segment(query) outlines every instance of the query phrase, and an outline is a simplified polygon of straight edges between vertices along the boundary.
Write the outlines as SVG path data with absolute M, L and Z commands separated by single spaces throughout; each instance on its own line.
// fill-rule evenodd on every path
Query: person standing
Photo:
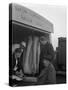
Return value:
M 38 84 L 55 84 L 56 82 L 56 71 L 52 63 L 54 58 L 54 54 L 55 55 L 53 47 L 49 40 L 48 38 L 47 40 L 47 38 L 43 36 L 43 37 L 40 38 L 41 49 L 40 58 L 40 64 L 39 68 L 40 66 L 39 72 L 40 70 L 40 75 L 38 77 Z

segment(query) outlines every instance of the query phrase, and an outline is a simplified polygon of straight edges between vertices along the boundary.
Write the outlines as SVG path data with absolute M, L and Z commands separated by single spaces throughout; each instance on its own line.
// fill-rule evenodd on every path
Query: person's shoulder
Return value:
M 46 45 L 47 48 L 52 49 L 53 49 L 53 47 L 51 43 L 49 42 L 47 42 Z
M 49 42 L 47 42 L 46 45 L 51 46 L 53 45 Z

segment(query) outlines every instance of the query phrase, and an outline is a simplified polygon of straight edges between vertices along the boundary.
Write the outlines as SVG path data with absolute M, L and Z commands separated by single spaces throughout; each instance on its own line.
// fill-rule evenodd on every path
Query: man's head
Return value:
M 49 42 L 49 38 L 48 38 L 44 36 L 43 35 L 40 39 L 40 43 L 44 45 L 48 42 Z

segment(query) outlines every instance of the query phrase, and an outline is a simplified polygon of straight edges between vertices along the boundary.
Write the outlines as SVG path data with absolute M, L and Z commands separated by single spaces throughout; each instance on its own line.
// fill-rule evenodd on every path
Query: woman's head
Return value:
M 15 51 L 15 56 L 16 58 L 20 58 L 23 51 L 21 48 L 17 48 Z

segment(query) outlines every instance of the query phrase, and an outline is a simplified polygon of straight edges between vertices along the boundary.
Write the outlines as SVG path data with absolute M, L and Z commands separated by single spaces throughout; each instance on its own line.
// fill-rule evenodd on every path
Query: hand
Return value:
M 24 75 L 21 69 L 20 71 L 16 71 L 16 75 L 22 78 Z
M 11 78 L 16 80 L 19 81 L 23 80 L 23 78 L 21 78 L 15 75 L 14 76 L 13 74 Z
M 44 60 L 44 62 L 43 60 L 44 66 L 48 67 L 48 66 L 50 62 L 48 60 Z

